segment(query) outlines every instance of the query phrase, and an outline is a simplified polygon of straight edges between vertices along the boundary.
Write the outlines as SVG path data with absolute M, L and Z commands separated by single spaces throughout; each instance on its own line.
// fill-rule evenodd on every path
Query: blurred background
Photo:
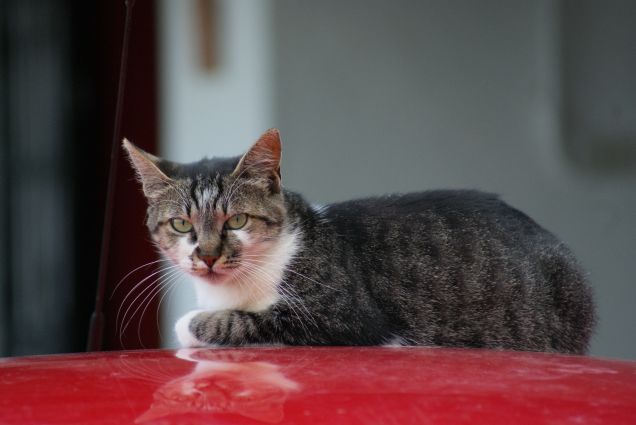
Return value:
M 288 188 L 302 192 L 311 202 L 324 203 L 368 195 L 438 188 L 474 188 L 495 192 L 562 238 L 578 256 L 596 292 L 600 319 L 591 354 L 636 360 L 636 224 L 636 2 L 625 0 L 448 1 L 444 0 L 137 0 L 134 7 L 122 134 L 144 149 L 180 161 L 241 154 L 266 128 L 279 127 L 283 138 L 283 182 Z M 125 9 L 123 1 L 3 0 L 0 4 L 0 134 L 1 142 L 0 229 L 0 356 L 85 350 L 90 313 L 94 309 L 107 177 Z M 158 291 L 155 255 L 144 228 L 145 202 L 129 167 L 120 154 L 112 235 L 106 271 L 104 349 L 172 346 L 171 326 L 176 317 L 195 307 L 189 282 L 180 280 L 169 293 Z

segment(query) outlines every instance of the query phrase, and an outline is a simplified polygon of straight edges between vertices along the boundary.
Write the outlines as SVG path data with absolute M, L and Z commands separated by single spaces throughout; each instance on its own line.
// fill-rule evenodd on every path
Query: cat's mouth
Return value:
M 217 267 L 213 268 L 192 268 L 191 273 L 198 277 L 201 277 L 206 279 L 213 283 L 219 283 L 227 280 L 232 271 L 221 267 Z

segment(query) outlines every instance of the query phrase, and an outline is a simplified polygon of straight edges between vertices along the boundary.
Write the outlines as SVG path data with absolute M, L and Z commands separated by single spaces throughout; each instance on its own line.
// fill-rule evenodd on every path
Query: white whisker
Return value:
M 110 301 L 114 295 L 121 284 L 131 275 L 135 272 L 143 268 L 160 262 L 165 262 L 169 260 L 164 259 L 160 259 L 147 263 L 146 263 L 134 269 L 123 277 L 117 284 L 113 290 L 109 299 Z
M 125 305 L 127 300 L 133 293 L 136 289 L 149 279 L 167 270 L 173 269 L 179 266 L 172 265 L 174 266 L 169 266 L 163 267 L 148 276 L 136 284 L 131 288 L 123 299 L 119 307 L 117 312 L 115 321 L 116 325 L 120 323 L 119 321 L 119 317 L 121 313 L 122 309 Z M 154 284 L 156 280 L 150 284 Z
M 122 324 L 126 323 L 120 330 L 120 338 L 122 337 L 131 320 L 139 310 L 142 304 L 134 310 L 128 321 L 126 321 L 126 318 L 131 309 L 135 304 L 138 299 L 149 289 L 151 289 L 150 293 L 154 292 L 157 287 L 152 288 L 155 283 L 168 276 L 172 277 L 175 274 L 180 272 L 180 270 L 174 270 L 175 267 L 171 267 L 173 268 L 164 276 L 160 276 L 156 279 L 149 285 L 145 288 L 135 297 L 126 310 L 123 315 L 121 320 Z M 116 319 L 116 323 L 118 322 L 119 312 Z M 148 279 L 147 277 L 144 281 Z M 124 305 L 122 302 L 122 306 Z M 121 312 L 121 306 L 120 309 Z
M 179 279 L 182 275 L 170 283 L 170 287 L 164 293 L 159 301 L 156 313 L 156 325 L 159 332 L 160 340 L 163 341 L 164 339 L 161 329 L 160 318 L 161 306 L 165 298 L 169 298 L 179 283 Z
M 157 295 L 163 291 L 165 291 L 161 298 L 168 292 L 163 290 L 174 284 L 181 276 L 181 270 L 177 270 L 177 273 L 173 274 L 172 276 L 162 283 L 151 297 L 146 297 L 143 303 L 146 305 L 140 315 L 137 328 L 137 334 L 138 340 L 140 344 L 143 348 L 146 348 L 143 343 L 141 337 L 141 326 L 143 318 L 146 312 L 152 301 Z M 159 310 L 160 305 L 158 305 L 157 310 L 157 315 Z M 158 325 L 156 329 L 159 329 Z M 132 315 L 131 318 L 132 321 Z
M 149 279 L 167 270 L 169 270 L 179 267 L 175 265 L 167 266 L 160 269 L 151 274 L 133 286 L 128 292 L 122 301 L 119 308 L 117 313 L 115 322 L 119 324 L 119 316 L 123 307 L 126 303 L 126 301 L 132 294 L 136 289 Z
M 338 292 L 343 292 L 341 289 L 335 288 L 325 284 L 317 281 L 305 275 L 290 268 L 291 267 L 282 266 L 283 270 L 294 274 L 310 281 L 316 284 L 327 288 Z M 262 260 L 251 259 L 245 261 L 257 262 L 265 264 L 271 264 L 269 265 L 275 264 L 270 262 Z

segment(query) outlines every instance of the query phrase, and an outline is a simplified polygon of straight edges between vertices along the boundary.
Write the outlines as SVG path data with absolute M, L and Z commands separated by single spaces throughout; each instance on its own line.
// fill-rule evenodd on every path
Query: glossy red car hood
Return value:
M 170 351 L 137 351 L 0 359 L 0 424 L 271 424 L 284 423 L 307 424 L 623 424 L 636 424 L 636 363 L 574 356 L 471 350 L 456 350 L 428 348 L 280 348 L 207 349 Z

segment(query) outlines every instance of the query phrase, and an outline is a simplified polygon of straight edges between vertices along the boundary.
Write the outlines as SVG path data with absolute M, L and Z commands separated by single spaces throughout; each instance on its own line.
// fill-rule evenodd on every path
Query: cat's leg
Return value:
M 213 312 L 201 310 L 195 310 L 188 313 L 178 320 L 175 327 L 178 339 L 182 347 L 200 347 L 214 344 L 231 345 L 239 345 L 265 343 L 281 343 L 279 336 L 273 334 L 273 330 L 277 328 L 277 320 L 271 310 L 256 313 L 234 310 L 229 310 Z

